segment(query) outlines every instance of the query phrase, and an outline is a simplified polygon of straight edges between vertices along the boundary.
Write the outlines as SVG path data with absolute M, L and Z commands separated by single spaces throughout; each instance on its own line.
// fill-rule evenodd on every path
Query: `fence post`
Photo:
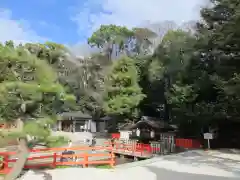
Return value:
M 136 146 L 137 142 L 134 142 L 132 148 L 132 154 L 134 155 L 136 151 Z
M 144 148 L 142 142 L 140 145 L 141 152 L 141 156 L 143 156 L 143 154 Z
M 172 136 L 172 143 L 171 141 L 172 147 L 171 146 L 172 149 L 171 151 L 172 153 L 175 152 L 175 142 L 174 144 L 175 140 L 174 142 L 175 136 Z
M 83 166 L 84 168 L 88 167 L 88 154 L 84 154 L 84 159 Z
M 114 144 L 113 148 L 117 149 L 116 150 L 116 152 L 119 148 L 119 144 L 116 142 L 114 142 Z
M 3 164 L 3 169 L 4 173 L 8 174 L 7 173 L 9 172 L 9 165 L 8 167 L 9 161 L 9 156 L 7 153 L 4 157 Z
M 57 153 L 54 153 L 53 156 L 53 162 L 52 167 L 55 168 L 56 168 L 57 157 Z
M 163 140 L 161 143 L 160 141 L 160 154 L 163 155 L 165 154 L 165 146 L 164 148 L 165 144 Z
M 150 144 L 150 154 L 153 155 L 154 153 L 154 143 L 152 141 Z
M 147 151 L 150 155 L 152 152 L 152 150 L 151 145 L 148 145 L 147 147 Z
M 115 156 L 112 148 L 111 153 L 111 159 L 110 166 L 113 168 L 115 164 Z

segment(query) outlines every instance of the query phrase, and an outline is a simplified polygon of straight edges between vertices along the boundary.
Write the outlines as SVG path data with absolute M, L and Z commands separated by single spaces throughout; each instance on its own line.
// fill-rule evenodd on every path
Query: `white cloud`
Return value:
M 206 0 L 88 0 L 88 2 L 83 5 L 82 4 L 78 10 L 78 13 L 71 19 L 78 24 L 79 30 L 79 34 L 86 34 L 87 32 L 87 37 L 102 24 L 109 24 L 124 25 L 131 28 L 132 27 L 147 23 L 155 23 L 167 20 L 172 20 L 178 23 L 186 22 L 186 21 L 198 19 L 199 17 L 199 8 Z
M 25 20 L 20 20 L 22 19 L 17 20 L 13 19 L 12 16 L 11 11 L 7 9 L 0 9 L 0 42 L 4 42 L 8 40 L 12 40 L 16 43 L 35 42 L 41 42 L 46 40 L 46 39 L 38 35 L 37 34 L 33 29 L 32 31 L 30 24 Z

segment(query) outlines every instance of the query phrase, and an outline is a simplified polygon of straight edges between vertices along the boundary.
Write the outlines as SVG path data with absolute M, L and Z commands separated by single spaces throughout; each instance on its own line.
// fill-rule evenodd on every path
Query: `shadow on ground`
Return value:
M 52 175 L 46 172 L 42 171 L 35 171 L 35 174 L 40 175 L 41 175 L 43 176 L 43 180 L 52 180 Z
M 39 175 L 41 176 L 43 180 L 51 180 L 53 179 L 51 174 L 46 172 L 43 170 L 31 170 L 30 174 L 31 172 L 31 174 L 35 175 Z M 16 179 L 19 180 L 23 180 L 27 178 L 25 176 L 27 175 L 28 176 L 27 172 L 28 174 L 29 172 L 27 171 L 23 171 L 23 173 Z M 34 180 L 33 178 L 32 180 Z
M 235 175 L 240 177 L 240 161 L 236 160 L 227 159 L 227 158 L 216 157 L 209 155 L 204 155 L 199 152 L 191 151 L 190 152 L 186 152 L 175 155 L 167 156 L 164 157 L 164 160 L 173 161 L 177 162 L 181 164 L 184 164 L 196 167 L 203 165 L 211 166 L 220 169 L 225 170 L 225 171 L 233 173 Z
M 167 170 L 160 168 L 159 168 L 152 166 L 145 166 L 148 170 L 156 175 L 156 180 L 190 180 L 236 180 L 240 178 L 237 178 L 221 177 L 215 176 L 204 175 L 196 174 L 184 173 Z

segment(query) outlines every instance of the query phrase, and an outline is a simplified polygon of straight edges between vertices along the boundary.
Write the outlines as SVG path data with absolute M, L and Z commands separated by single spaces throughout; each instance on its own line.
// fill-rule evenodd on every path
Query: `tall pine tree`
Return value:
M 240 0 L 212 0 L 213 5 L 212 7 L 203 9 L 201 13 L 204 21 L 202 24 L 199 24 L 199 37 L 205 37 L 200 39 L 205 39 L 203 44 L 200 44 L 200 49 L 202 49 L 201 56 L 202 64 L 210 75 L 210 79 L 218 90 L 217 102 L 215 108 L 220 113 L 222 117 L 233 120 L 239 119 L 240 105 L 240 85 L 239 87 L 240 79 L 240 34 Z
M 138 72 L 133 59 L 127 57 L 123 57 L 114 63 L 109 75 L 107 78 L 108 84 L 107 82 L 106 93 L 106 100 L 104 106 L 104 108 L 107 114 L 114 115 L 118 115 L 127 117 L 131 117 L 136 116 L 137 107 L 142 99 L 144 98 L 144 93 L 143 95 L 142 90 L 139 85 L 138 82 L 139 81 Z

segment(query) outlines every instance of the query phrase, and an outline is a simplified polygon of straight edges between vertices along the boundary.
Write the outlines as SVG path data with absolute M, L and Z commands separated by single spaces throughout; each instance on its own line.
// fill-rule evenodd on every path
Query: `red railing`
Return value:
M 110 151 L 110 153 L 96 153 L 92 154 L 86 153 L 82 153 L 70 155 L 66 155 L 58 154 L 56 151 L 61 151 L 66 150 L 66 148 L 56 148 L 36 149 L 32 149 L 31 152 L 50 152 L 55 151 L 53 154 L 45 155 L 34 156 L 27 158 L 27 163 L 24 167 L 24 168 L 29 169 L 34 169 L 42 167 L 46 167 L 55 168 L 56 166 L 77 165 L 81 165 L 84 167 L 88 167 L 88 165 L 96 165 L 109 164 L 112 168 L 115 164 L 115 157 L 111 147 L 70 147 L 72 148 L 67 148 L 67 150 L 106 150 Z M 14 155 L 18 153 L 16 152 L 1 152 L 0 154 L 3 158 L 3 166 L 1 170 L 0 168 L 0 174 L 6 174 L 10 172 L 11 170 L 9 163 L 13 163 L 17 161 L 16 157 L 15 159 L 11 158 L 11 155 Z M 60 159 L 61 157 L 67 158 L 71 158 L 71 161 L 65 162 L 61 162 Z M 89 160 L 89 157 L 101 157 L 101 160 Z M 37 161 L 35 160 L 43 160 L 43 162 L 34 162 L 32 161 Z M 81 159 L 80 161 L 76 161 L 76 159 Z
M 112 138 L 119 139 L 120 137 L 120 133 L 112 133 L 111 136 Z
M 180 147 L 190 149 L 194 149 L 201 148 L 201 143 L 197 140 L 192 139 L 188 139 L 176 138 L 175 141 L 175 145 L 176 147 Z
M 175 141 L 175 146 L 178 147 L 186 148 L 190 149 L 194 149 L 201 148 L 202 146 L 200 142 L 201 141 L 199 141 L 195 139 L 188 139 L 180 138 L 176 138 Z M 113 133 L 112 132 L 111 137 L 118 140 L 120 137 L 120 133 Z M 150 144 L 142 144 L 141 146 L 147 147 L 148 145 L 148 149 L 151 148 Z
M 155 154 L 159 153 L 161 149 L 160 145 L 160 143 L 158 147 L 153 147 L 149 144 L 137 143 L 131 142 L 125 143 L 119 142 L 115 142 L 112 144 L 112 143 L 108 141 L 104 143 L 108 145 L 112 145 L 113 145 L 114 149 L 118 151 L 119 150 L 127 151 L 131 151 L 132 153 L 137 152 L 137 153 L 141 153 L 142 156 L 144 153 L 151 154 Z

